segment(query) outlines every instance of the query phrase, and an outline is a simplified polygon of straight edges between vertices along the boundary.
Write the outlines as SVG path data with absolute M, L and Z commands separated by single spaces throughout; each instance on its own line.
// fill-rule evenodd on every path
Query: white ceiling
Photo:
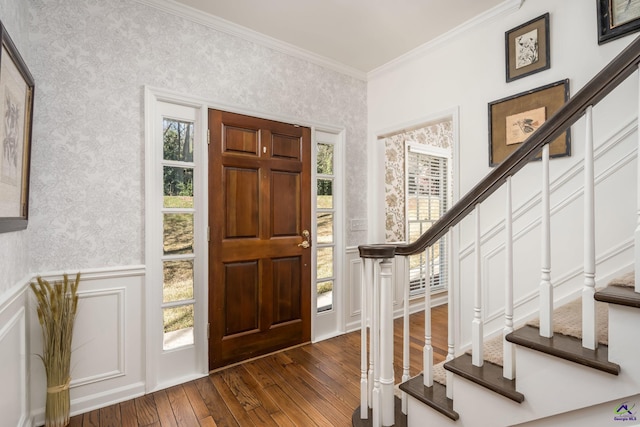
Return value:
M 175 0 L 180 3 L 201 11 L 339 63 L 363 73 L 369 72 L 459 26 L 507 1 L 503 0 Z

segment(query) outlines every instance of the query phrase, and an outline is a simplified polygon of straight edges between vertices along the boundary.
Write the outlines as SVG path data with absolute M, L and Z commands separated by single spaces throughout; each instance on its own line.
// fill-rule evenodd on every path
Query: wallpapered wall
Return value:
M 17 231 L 19 232 L 4 233 L 0 234 L 0 296 L 28 274 L 28 231 Z M 30 51 L 28 42 L 27 25 L 29 16 L 28 11 L 28 2 L 21 0 L 0 0 L 0 19 L 26 62 L 30 65 Z
M 453 122 L 448 120 L 388 137 L 385 142 L 385 238 L 387 242 L 405 242 L 405 229 L 406 225 L 405 212 L 405 142 L 415 142 L 429 146 L 452 150 L 453 144 Z
M 144 125 L 143 85 L 149 85 L 257 111 L 346 127 L 346 156 L 351 160 L 346 179 L 347 218 L 366 217 L 366 194 L 358 183 L 366 178 L 366 83 L 166 13 L 131 0 L 76 0 L 69 2 L 54 0 L 31 0 L 30 32 L 34 50 L 32 67 L 38 87 L 35 115 L 30 234 L 33 271 L 137 264 L 144 262 Z M 364 232 L 349 232 L 347 245 L 361 244 L 366 236 Z

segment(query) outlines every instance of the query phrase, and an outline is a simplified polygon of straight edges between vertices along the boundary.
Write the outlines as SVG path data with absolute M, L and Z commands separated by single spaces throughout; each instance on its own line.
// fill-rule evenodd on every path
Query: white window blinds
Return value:
M 444 213 L 448 208 L 450 185 L 448 159 L 448 155 L 444 153 L 427 152 L 424 148 L 408 143 L 406 153 L 406 210 L 407 226 L 406 231 L 408 242 L 413 242 L 433 225 Z M 448 288 L 448 244 L 446 235 L 423 253 L 410 257 L 410 294 L 424 293 L 428 272 L 430 291 Z

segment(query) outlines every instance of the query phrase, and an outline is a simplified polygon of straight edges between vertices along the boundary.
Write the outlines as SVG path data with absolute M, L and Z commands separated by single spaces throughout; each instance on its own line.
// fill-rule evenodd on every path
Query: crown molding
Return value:
M 448 42 L 462 34 L 498 16 L 514 12 L 520 9 L 525 0 L 505 0 L 504 2 L 467 21 L 460 25 L 430 41 L 367 73 L 367 80 L 369 80 L 390 71 L 403 64 L 422 57 L 432 50 Z
M 210 14 L 201 11 L 173 0 L 133 0 L 139 3 L 155 8 L 172 15 L 181 17 L 190 21 L 271 49 L 309 62 L 339 73 L 344 74 L 363 81 L 367 81 L 367 74 L 364 72 L 336 61 L 271 37 Z

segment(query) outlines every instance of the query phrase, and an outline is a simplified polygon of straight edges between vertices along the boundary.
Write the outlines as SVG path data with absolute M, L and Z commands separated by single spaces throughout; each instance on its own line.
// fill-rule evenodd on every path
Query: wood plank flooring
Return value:
M 314 344 L 308 344 L 218 371 L 206 377 L 124 402 L 72 417 L 70 427 L 106 427 L 171 426 L 181 427 L 212 426 L 350 426 L 352 413 L 359 403 L 360 359 L 360 332 L 354 332 Z M 424 344 L 424 312 L 410 316 L 411 376 L 417 375 L 422 369 L 422 348 Z M 432 309 L 434 364 L 445 359 L 447 348 L 447 305 Z M 400 381 L 402 366 L 402 319 L 396 319 L 394 326 L 396 384 Z

